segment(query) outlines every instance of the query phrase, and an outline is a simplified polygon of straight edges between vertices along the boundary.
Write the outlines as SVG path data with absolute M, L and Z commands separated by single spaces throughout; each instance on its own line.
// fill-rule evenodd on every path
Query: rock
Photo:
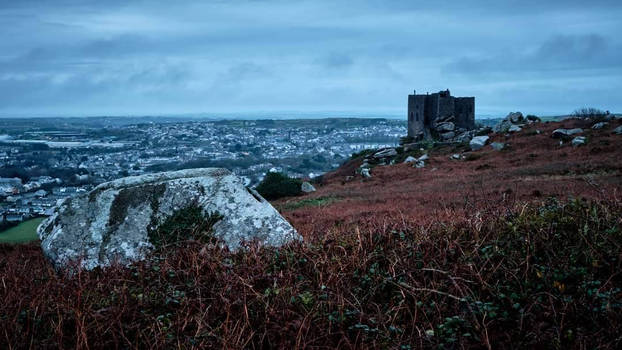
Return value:
M 417 159 L 419 161 L 425 161 L 429 159 L 429 155 L 428 154 L 424 154 Z
M 448 131 L 450 132 L 441 133 L 440 136 L 441 139 L 446 140 L 453 138 L 455 135 L 456 134 L 452 131 Z
M 503 143 L 496 142 L 492 142 L 490 145 L 494 150 L 499 151 L 505 148 L 505 144 Z
M 383 158 L 396 156 L 397 155 L 397 151 L 393 148 L 387 148 L 374 153 L 373 157 L 378 159 Z
M 453 122 L 455 119 L 454 115 L 447 115 L 439 117 L 436 120 L 437 123 L 450 122 L 454 123 Z
M 534 115 L 528 115 L 527 114 L 526 119 L 529 123 L 541 122 L 541 118 L 538 117 Z
M 418 159 L 412 156 L 408 156 L 404 161 L 403 163 L 410 163 L 418 161 L 416 160 Z
M 563 140 L 571 140 L 573 136 L 574 135 L 579 134 L 583 132 L 583 130 L 579 128 L 574 128 L 576 129 L 557 129 L 553 131 L 552 136 L 554 138 L 559 138 Z
M 472 139 L 471 140 L 469 144 L 472 150 L 476 150 L 480 149 L 485 146 L 489 139 L 489 137 L 487 136 L 477 136 Z
M 592 127 L 592 129 L 601 129 L 609 124 L 606 122 L 597 122 L 599 123 L 595 123 Z
M 524 118 L 522 113 L 520 112 L 510 112 L 506 118 L 508 120 L 513 124 L 516 124 L 524 121 Z
M 583 136 L 578 136 L 574 138 L 573 138 L 571 143 L 572 143 L 573 146 L 577 146 L 584 145 L 586 142 L 586 138 Z
M 441 122 L 443 123 L 436 124 L 435 130 L 436 129 L 439 133 L 454 131 L 455 129 L 455 124 L 451 122 Z
M 148 233 L 159 226 L 176 211 L 191 206 L 196 206 L 206 213 L 217 213 L 223 216 L 212 228 L 214 236 L 232 250 L 238 249 L 243 241 L 257 240 L 262 245 L 279 246 L 291 241 L 303 239 L 296 231 L 272 206 L 255 191 L 244 187 L 242 179 L 225 169 L 204 168 L 144 175 L 124 178 L 101 184 L 92 191 L 63 201 L 37 229 L 43 252 L 58 267 L 64 267 L 72 261 L 79 261 L 83 268 L 92 269 L 98 266 L 107 266 L 114 262 L 125 264 L 144 259 L 154 247 Z
M 361 170 L 361 175 L 366 178 L 371 178 L 370 169 L 366 168 L 365 168 Z
M 346 176 L 345 179 L 346 182 L 348 182 L 354 179 L 354 177 L 352 176 Z
M 414 164 L 413 167 L 417 168 L 421 168 L 425 167 L 425 163 L 426 162 L 422 161 L 417 160 Z
M 508 132 L 512 133 L 517 132 L 519 132 L 523 129 L 519 126 L 517 125 L 513 125 L 509 127 Z
M 613 133 L 618 134 L 618 135 L 622 134 L 622 125 L 619 126 L 614 129 L 613 128 Z
M 302 183 L 301 187 L 301 191 L 307 193 L 315 192 L 316 190 L 315 188 L 310 182 L 306 181 Z
M 451 159 L 459 160 L 461 158 L 460 154 L 452 154 Z

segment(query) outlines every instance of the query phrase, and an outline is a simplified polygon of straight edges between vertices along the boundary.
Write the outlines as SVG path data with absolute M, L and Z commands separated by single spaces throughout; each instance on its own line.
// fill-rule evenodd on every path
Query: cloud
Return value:
M 622 111 L 619 83 L 622 79 L 622 41 L 614 34 L 621 31 L 622 1 L 507 1 L 431 2 L 362 0 L 355 3 L 343 0 L 301 0 L 162 1 L 27 0 L 0 2 L 0 24 L 4 30 L 0 50 L 0 114 L 37 112 L 90 114 L 163 112 L 174 113 L 214 111 L 297 110 L 305 111 L 339 109 L 363 113 L 373 109 L 401 116 L 405 97 L 411 90 L 432 91 L 448 88 L 456 94 L 476 95 L 480 112 L 516 109 L 521 102 L 534 108 L 565 112 L 574 108 L 573 101 L 557 97 L 561 88 L 569 95 L 601 102 L 602 108 Z M 567 90 L 568 83 L 583 85 L 581 90 Z M 611 92 L 602 92 L 603 83 Z

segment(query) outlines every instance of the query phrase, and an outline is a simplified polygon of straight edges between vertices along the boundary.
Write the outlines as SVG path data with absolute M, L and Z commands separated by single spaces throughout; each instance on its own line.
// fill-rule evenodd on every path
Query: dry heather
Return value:
M 609 134 L 611 129 L 588 131 L 589 143 L 581 147 L 561 146 L 549 133 L 560 124 L 538 124 L 506 139 L 500 135 L 494 138 L 512 144 L 508 150 L 497 152 L 486 149 L 473 153 L 469 161 L 449 160 L 449 156 L 460 149 L 434 149 L 425 169 L 416 169 L 404 164 L 373 168 L 372 179 L 344 181 L 361 160 L 355 160 L 328 176 L 314 195 L 279 200 L 275 203 L 305 238 L 306 242 L 275 249 L 250 248 L 247 252 L 233 253 L 194 241 L 181 242 L 175 249 L 163 248 L 152 261 L 69 276 L 58 275 L 45 260 L 38 245 L 0 246 L 0 348 L 413 348 L 620 348 L 622 344 L 622 215 L 620 163 L 622 136 Z

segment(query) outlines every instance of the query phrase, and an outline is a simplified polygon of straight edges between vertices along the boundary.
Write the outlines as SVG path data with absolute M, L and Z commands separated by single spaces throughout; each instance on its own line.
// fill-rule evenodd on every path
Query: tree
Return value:
M 263 180 L 255 189 L 266 199 L 271 200 L 289 196 L 295 196 L 301 194 L 301 183 L 302 185 L 301 179 L 291 178 L 285 174 L 276 172 L 268 172 Z

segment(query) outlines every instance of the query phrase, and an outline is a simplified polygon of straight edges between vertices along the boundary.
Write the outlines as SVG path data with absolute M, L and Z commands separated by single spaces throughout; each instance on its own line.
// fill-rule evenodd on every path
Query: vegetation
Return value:
M 174 245 L 187 240 L 193 240 L 204 243 L 210 243 L 214 241 L 212 233 L 212 227 L 223 217 L 218 213 L 204 213 L 202 209 L 196 205 L 191 205 L 173 213 L 169 218 L 155 229 L 149 232 L 149 240 L 157 249 Z
M 102 271 L 85 272 L 72 277 L 55 274 L 34 244 L 21 249 L 3 245 L 0 269 L 4 280 L 0 343 L 38 347 L 115 348 L 139 344 L 151 348 L 188 347 L 264 348 L 281 347 L 403 348 L 502 347 L 530 348 L 619 347 L 622 325 L 621 262 L 622 231 L 618 220 L 622 213 L 621 203 L 599 203 L 576 200 L 564 202 L 551 199 L 539 205 L 517 205 L 501 216 L 497 210 L 422 229 L 396 222 L 388 225 L 377 221 L 351 229 L 328 232 L 322 237 L 309 237 L 307 244 L 296 244 L 277 249 L 256 249 L 235 253 L 194 241 L 183 241 L 181 249 L 165 251 L 163 257 L 126 268 L 115 267 Z M 27 258 L 30 264 L 19 263 Z
M 162 228 L 175 244 L 163 244 L 158 257 L 126 267 L 117 266 L 70 276 L 57 273 L 45 259 L 38 244 L 0 245 L 0 330 L 0 348 L 263 348 L 526 349 L 622 349 L 622 234 L 621 167 L 619 160 L 622 139 L 608 130 L 587 130 L 592 121 L 571 120 L 537 126 L 543 132 L 533 135 L 493 135 L 491 141 L 512 144 L 512 149 L 504 153 L 485 148 L 471 153 L 484 156 L 462 163 L 451 159 L 452 147 L 434 148 L 425 168 L 414 169 L 408 164 L 375 167 L 371 179 L 351 178 L 362 159 L 353 159 L 338 170 L 324 176 L 323 185 L 310 197 L 280 199 L 273 202 L 306 240 L 278 248 L 248 247 L 245 251 L 231 252 L 218 246 L 208 233 L 206 241 L 181 232 L 209 232 L 198 213 L 183 213 Z M 584 127 L 593 140 L 588 146 L 576 148 L 549 137 L 553 129 Z
M 295 196 L 301 194 L 301 188 L 302 180 L 288 177 L 286 174 L 275 172 L 268 172 L 263 180 L 256 188 L 257 192 L 267 199 L 272 200 L 288 196 Z
M 573 116 L 580 118 L 596 118 L 603 117 L 607 114 L 606 112 L 596 108 L 588 107 L 582 107 L 584 108 L 580 108 L 576 109 L 573 113 Z
M 43 220 L 43 218 L 35 218 L 30 220 L 25 221 L 0 233 L 0 243 L 21 243 L 33 241 L 38 240 L 36 230 L 38 226 Z

